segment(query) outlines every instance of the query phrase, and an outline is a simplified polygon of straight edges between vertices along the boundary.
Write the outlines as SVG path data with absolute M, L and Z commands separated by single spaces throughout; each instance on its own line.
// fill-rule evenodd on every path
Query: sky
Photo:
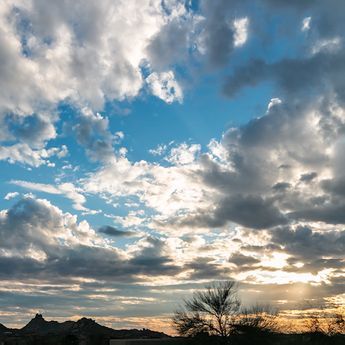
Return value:
M 182 300 L 212 281 L 234 279 L 238 281 L 240 295 L 244 304 L 269 302 L 288 316 L 309 308 L 331 308 L 345 303 L 345 61 L 344 22 L 345 2 L 341 0 L 101 0 L 1 0 L 0 8 L 0 322 L 8 326 L 22 326 L 38 311 L 48 319 L 62 320 L 89 317 L 114 328 L 148 327 L 169 332 L 171 314 Z

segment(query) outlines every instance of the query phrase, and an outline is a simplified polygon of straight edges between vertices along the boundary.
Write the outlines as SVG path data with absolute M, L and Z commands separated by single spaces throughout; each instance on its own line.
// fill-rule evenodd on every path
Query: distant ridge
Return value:
M 10 331 L 9 329 L 2 324 L 0 322 L 0 334 Z
M 0 324 L 0 334 L 4 334 L 6 332 L 11 332 L 17 336 L 21 336 L 25 337 L 32 336 L 38 336 L 42 337 L 49 336 L 72 336 L 78 338 L 98 337 L 103 339 L 122 339 L 126 338 L 131 339 L 137 338 L 138 339 L 148 339 L 167 338 L 169 336 L 161 332 L 157 332 L 146 329 L 115 330 L 111 328 L 98 324 L 95 320 L 84 317 L 77 321 L 64 321 L 66 322 L 49 321 L 45 320 L 41 314 L 36 314 L 34 318 L 26 325 L 22 329 L 16 330 L 11 330 Z
M 56 321 L 46 321 L 41 314 L 36 314 L 36 316 L 25 326 L 21 329 L 21 332 L 30 333 L 44 334 L 51 333 L 62 333 L 67 331 L 73 326 L 74 322 L 72 321 L 68 321 L 61 323 L 60 323 Z

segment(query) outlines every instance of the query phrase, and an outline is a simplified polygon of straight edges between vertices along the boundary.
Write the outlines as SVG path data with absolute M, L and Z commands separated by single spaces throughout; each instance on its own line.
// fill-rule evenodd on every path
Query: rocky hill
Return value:
M 79 344 L 88 345 L 94 345 L 108 344 L 109 339 L 147 339 L 168 338 L 166 334 L 145 329 L 140 330 L 136 329 L 126 330 L 115 330 L 111 328 L 103 326 L 91 319 L 83 318 L 77 321 L 66 321 L 61 323 L 56 321 L 46 321 L 41 314 L 38 314 L 25 326 L 21 329 L 16 330 L 9 329 L 0 324 L 0 341 L 7 345 L 17 344 L 30 345 L 42 344 L 57 345 Z
M 0 334 L 1 334 L 5 333 L 9 331 L 9 329 L 2 324 L 0 322 Z
M 61 333 L 69 331 L 73 326 L 76 323 L 72 321 L 68 321 L 61 323 L 60 323 L 56 321 L 46 321 L 41 314 L 36 314 L 36 316 L 25 326 L 19 331 L 22 333 L 34 333 L 42 335 L 52 333 Z

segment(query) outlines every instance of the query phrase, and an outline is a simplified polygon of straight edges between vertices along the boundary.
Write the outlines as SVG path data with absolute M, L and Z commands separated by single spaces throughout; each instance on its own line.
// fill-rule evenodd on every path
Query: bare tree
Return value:
M 309 315 L 307 320 L 306 320 L 308 333 L 317 334 L 321 334 L 326 333 L 324 327 L 325 326 L 323 322 L 321 321 L 322 319 L 321 313 L 314 313 Z
M 334 314 L 328 322 L 327 327 L 327 332 L 329 335 L 344 334 L 345 334 L 345 311 L 340 308 L 338 308 Z
M 345 312 L 343 308 L 339 307 L 334 311 L 327 311 L 320 309 L 320 311 L 316 311 L 308 315 L 308 318 L 306 326 L 308 332 L 315 334 L 322 334 L 332 336 L 339 334 L 345 334 Z
M 345 334 L 345 311 L 343 308 L 339 307 L 333 312 L 324 313 L 321 317 L 323 318 L 323 323 L 322 332 L 327 335 L 332 336 L 341 334 Z
M 267 305 L 261 305 L 257 304 L 257 305 L 248 308 L 243 308 L 234 323 L 234 327 L 238 333 L 266 333 L 270 333 L 277 332 L 279 329 L 277 319 L 278 315 L 276 310 L 274 310 L 271 306 Z
M 240 303 L 237 297 L 237 284 L 233 281 L 215 283 L 207 287 L 205 291 L 195 292 L 192 298 L 184 301 L 184 307 L 180 310 L 175 312 L 173 319 L 173 324 L 178 333 L 183 336 L 194 336 L 201 333 L 205 333 L 223 338 L 225 344 L 228 338 L 234 330 L 234 320 L 238 315 L 240 308 Z

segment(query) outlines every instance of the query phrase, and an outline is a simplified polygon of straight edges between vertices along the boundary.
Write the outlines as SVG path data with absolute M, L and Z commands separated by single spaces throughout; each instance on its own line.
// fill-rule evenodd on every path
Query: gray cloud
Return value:
M 345 206 L 344 201 L 337 201 L 329 203 L 329 200 L 326 199 L 322 205 L 311 205 L 308 207 L 299 209 L 299 210 L 290 213 L 289 217 L 297 219 L 295 220 L 314 221 L 319 221 L 324 222 L 330 224 L 345 224 L 345 216 L 344 214 L 345 210 Z
M 210 228 L 218 228 L 223 227 L 229 222 L 233 222 L 252 229 L 266 229 L 288 223 L 288 219 L 274 204 L 274 200 L 264 199 L 259 196 L 235 194 L 235 195 L 220 200 L 215 203 L 213 212 L 209 212 L 201 210 L 198 213 L 172 219 L 170 221 L 174 226 Z
M 301 175 L 300 177 L 300 181 L 303 182 L 308 183 L 315 179 L 318 175 L 316 172 L 312 172 L 310 173 L 306 173 Z
M 216 3 L 211 3 L 207 1 L 201 1 L 201 12 L 206 14 L 205 22 L 203 26 L 202 40 L 202 44 L 205 48 L 208 59 L 211 66 L 219 67 L 229 63 L 229 58 L 233 50 L 234 42 L 234 31 L 231 25 L 231 21 L 234 17 L 234 4 L 238 1 L 231 1 L 221 0 Z
M 309 259 L 309 258 L 316 259 L 316 258 L 320 259 L 324 257 L 342 257 L 345 249 L 345 231 L 333 231 L 317 232 L 308 227 L 299 226 L 295 230 L 287 228 L 278 228 L 271 232 L 273 243 L 283 246 L 286 252 L 298 257 Z
M 14 139 L 28 144 L 32 147 L 43 147 L 44 142 L 56 138 L 56 133 L 55 128 L 53 123 L 54 116 L 45 116 L 48 118 L 44 118 L 44 116 L 36 115 L 28 116 L 24 117 L 20 117 L 13 115 L 7 117 L 6 120 L 10 132 Z
M 279 192 L 283 192 L 291 187 L 291 184 L 287 182 L 279 182 L 277 183 L 272 187 L 274 191 Z
M 165 25 L 157 35 L 151 41 L 147 48 L 151 63 L 154 68 L 158 70 L 163 70 L 180 61 L 185 57 L 188 49 L 188 37 L 190 29 L 190 23 L 179 19 L 175 19 Z
M 279 87 L 291 97 L 308 98 L 316 91 L 319 93 L 333 91 L 338 97 L 340 101 L 344 102 L 344 82 L 340 79 L 338 74 L 340 70 L 345 70 L 344 56 L 343 52 L 337 53 L 331 53 L 322 51 L 310 57 L 293 59 L 285 59 L 272 64 L 267 63 L 262 60 L 255 60 L 237 70 L 233 75 L 229 77 L 224 86 L 224 93 L 230 97 L 243 88 L 249 86 L 253 87 L 265 80 L 271 80 L 276 82 Z
M 321 181 L 321 185 L 324 190 L 334 195 L 336 195 L 344 197 L 345 195 L 345 178 L 343 177 L 339 177 L 341 178 L 329 179 Z
M 233 254 L 232 254 L 230 258 L 229 257 L 229 262 L 235 264 L 235 265 L 240 267 L 241 270 L 242 268 L 242 266 L 250 265 L 254 265 L 260 263 L 260 260 L 257 259 L 251 256 L 244 255 L 238 252 Z
M 258 229 L 268 228 L 286 223 L 287 219 L 273 203 L 273 201 L 268 199 L 264 199 L 258 196 L 250 196 L 236 195 L 232 197 L 222 200 L 219 204 L 214 214 L 215 226 L 220 226 L 224 225 L 226 221 L 232 221 L 247 227 Z
M 114 139 L 110 132 L 108 127 L 109 123 L 107 118 L 105 118 L 98 114 L 94 114 L 91 110 L 85 109 L 80 115 L 78 119 L 78 123 L 73 128 L 75 132 L 78 143 L 84 147 L 85 147 L 87 155 L 94 161 L 100 161 L 105 163 L 111 161 L 114 157 L 114 152 L 113 143 Z
M 129 260 L 116 248 L 110 248 L 104 245 L 93 230 L 84 223 L 78 224 L 72 215 L 66 214 L 45 200 L 38 200 L 30 198 L 19 200 L 12 208 L 1 214 L 0 223 L 0 230 L 1 248 L 11 252 L 11 256 L 0 256 L 1 273 L 3 278 L 12 278 L 16 279 L 34 277 L 42 279 L 69 278 L 83 277 L 110 280 L 119 279 L 133 281 L 137 275 L 168 275 L 178 273 L 181 269 L 174 264 L 171 258 L 164 253 L 164 243 L 158 239 L 152 238 L 147 239 L 147 246 L 137 250 Z
M 286 8 L 294 8 L 301 11 L 290 20 L 295 20 L 299 16 L 300 23 L 305 16 L 310 16 L 311 22 L 310 33 L 305 43 L 305 47 L 296 58 L 282 58 L 272 63 L 257 56 L 241 67 L 235 69 L 232 75 L 227 78 L 223 90 L 225 94 L 231 97 L 244 87 L 254 87 L 263 81 L 268 80 L 275 82 L 276 86 L 288 97 L 306 100 L 310 98 L 318 97 L 318 95 L 333 92 L 338 98 L 338 102 L 344 102 L 344 82 L 339 76 L 339 71 L 344 71 L 344 46 L 342 40 L 344 29 L 344 22 L 340 17 L 345 8 L 343 2 L 336 0 L 332 0 L 328 2 L 320 1 L 284 1 L 264 0 L 266 10 L 275 15 L 286 16 Z
M 191 262 L 186 264 L 185 267 L 186 270 L 191 270 L 191 273 L 189 275 L 189 279 L 196 280 L 202 280 L 206 279 L 215 280 L 222 280 L 229 279 L 230 274 L 232 273 L 230 269 L 226 268 L 222 265 L 215 262 L 212 258 L 199 257 Z
M 131 231 L 128 231 L 120 230 L 111 226 L 107 225 L 99 228 L 98 231 L 100 233 L 114 237 L 128 237 L 135 236 L 135 232 Z
M 301 263 L 301 258 L 297 257 L 293 257 L 288 259 L 290 266 L 284 267 L 284 271 L 288 272 L 307 273 L 318 274 L 322 270 L 327 269 L 331 269 L 336 271 L 336 273 L 342 273 L 345 262 L 343 259 L 339 258 L 326 259 L 320 258 L 313 260 L 305 261 L 304 259 L 303 266 L 300 267 L 297 265 Z

